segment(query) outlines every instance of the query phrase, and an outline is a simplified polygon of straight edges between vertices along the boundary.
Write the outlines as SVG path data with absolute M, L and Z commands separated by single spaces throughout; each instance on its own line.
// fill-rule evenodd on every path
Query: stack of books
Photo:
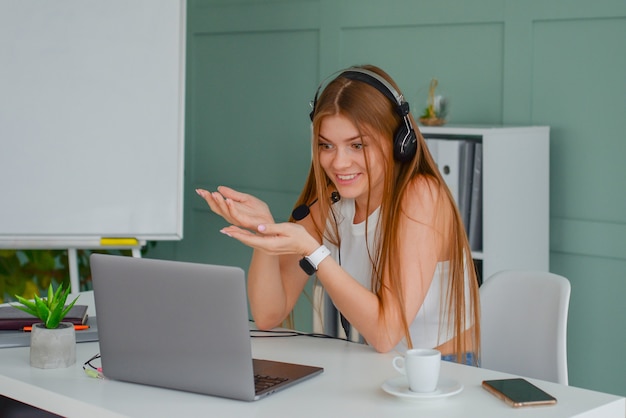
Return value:
M 43 322 L 40 319 L 9 305 L 4 306 L 0 306 L 0 330 L 22 330 L 26 327 L 30 327 L 35 323 Z M 63 322 L 70 322 L 76 325 L 82 325 L 86 324 L 88 317 L 86 305 L 74 305 L 70 310 L 63 320 Z

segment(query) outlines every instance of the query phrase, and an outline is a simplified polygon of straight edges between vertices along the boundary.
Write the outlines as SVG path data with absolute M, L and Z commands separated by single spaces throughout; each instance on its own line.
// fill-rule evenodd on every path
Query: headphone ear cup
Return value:
M 417 150 L 417 138 L 414 130 L 409 122 L 405 119 L 396 132 L 394 136 L 394 159 L 399 162 L 407 162 L 413 159 Z

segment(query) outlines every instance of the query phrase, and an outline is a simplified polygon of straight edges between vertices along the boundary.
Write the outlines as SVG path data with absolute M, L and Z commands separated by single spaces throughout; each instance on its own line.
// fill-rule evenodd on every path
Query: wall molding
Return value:
M 589 220 L 579 220 L 551 217 L 550 222 L 550 252 L 615 259 L 626 260 L 626 223 Z

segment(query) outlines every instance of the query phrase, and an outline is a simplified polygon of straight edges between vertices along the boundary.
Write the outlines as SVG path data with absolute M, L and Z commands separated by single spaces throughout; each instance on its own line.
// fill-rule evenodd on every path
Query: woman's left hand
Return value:
M 252 229 L 256 228 L 260 223 L 274 223 L 273 218 L 271 213 L 267 204 L 254 196 L 239 192 L 231 188 L 223 186 L 219 186 L 217 191 L 212 193 L 202 189 L 196 189 L 197 194 L 205 199 L 212 211 L 223 218 L 229 223 L 243 228 Z
M 257 228 L 257 234 L 233 225 L 223 228 L 221 232 L 231 237 L 236 239 L 244 244 L 272 255 L 297 254 L 302 256 L 310 254 L 318 248 L 320 244 L 302 225 L 290 222 L 274 224 L 260 224 Z

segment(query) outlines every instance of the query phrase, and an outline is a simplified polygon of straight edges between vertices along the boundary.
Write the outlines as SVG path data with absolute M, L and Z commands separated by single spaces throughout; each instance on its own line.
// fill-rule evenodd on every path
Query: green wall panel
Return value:
M 190 0 L 188 11 L 185 238 L 177 243 L 160 242 L 149 256 L 236 265 L 247 269 L 250 250 L 218 233 L 224 222 L 210 212 L 192 190 L 196 187 L 214 188 L 220 184 L 228 184 L 267 199 L 278 221 L 286 219 L 302 184 L 309 164 L 309 103 L 321 78 L 343 67 L 360 63 L 377 63 L 394 76 L 417 114 L 424 106 L 431 77 L 439 78 L 439 91 L 451 97 L 451 123 L 534 124 L 551 125 L 551 224 L 551 271 L 567 276 L 572 284 L 569 330 L 570 384 L 626 396 L 626 373 L 622 359 L 626 336 L 623 296 L 626 290 L 626 165 L 621 161 L 626 150 L 626 3 L 622 0 L 524 0 L 444 0 L 436 2 L 419 0 Z M 311 306 L 304 296 L 298 305 L 296 326 L 303 330 L 310 330 Z
M 569 384 L 573 386 L 588 387 L 597 390 L 624 396 L 626 383 L 626 363 L 623 359 L 626 345 L 626 332 L 624 332 L 624 318 L 626 318 L 626 304 L 624 304 L 624 288 L 626 265 L 626 260 L 601 258 L 555 253 L 551 255 L 551 268 L 569 278 L 572 288 L 569 314 L 568 341 Z
M 310 159 L 310 135 L 307 121 L 310 97 L 316 77 L 316 55 L 301 51 L 317 51 L 317 37 L 315 31 L 297 31 L 225 34 L 197 34 L 191 43 L 194 62 L 192 69 L 193 89 L 190 93 L 193 104 L 190 110 L 190 122 L 193 136 L 191 161 L 194 181 L 198 183 L 227 184 L 236 187 L 298 191 L 303 183 Z
M 601 47 L 611 40 L 626 40 L 626 19 L 582 19 L 559 21 L 542 21 L 535 24 L 534 37 L 532 118 L 534 123 L 551 125 L 551 216 L 579 219 L 592 219 L 626 223 L 626 193 L 616 193 L 616 188 L 626 186 L 626 171 L 623 163 L 626 149 L 626 42 L 622 42 L 617 48 Z
M 353 28 L 343 30 L 341 36 L 341 67 L 371 62 L 389 71 L 398 83 L 417 117 L 426 105 L 430 81 L 433 77 L 439 80 L 438 94 L 446 95 L 450 101 L 449 123 L 485 123 L 498 124 L 502 122 L 503 27 L 500 23 L 474 24 L 428 25 L 412 27 Z
M 626 37 L 626 18 L 578 17 L 574 18 L 537 20 L 533 25 L 532 122 L 551 125 L 551 270 L 569 278 L 572 285 L 568 344 L 569 356 L 570 384 L 624 395 L 626 391 L 626 363 L 615 360 L 623 355 L 626 339 L 623 323 L 626 313 L 623 297 L 626 287 L 626 193 L 622 192 L 626 181 L 623 159 L 626 154 L 626 109 L 624 99 L 626 95 L 626 43 L 616 44 L 612 47 L 598 47 Z M 601 356 L 590 356 L 590 351 L 603 352 Z

